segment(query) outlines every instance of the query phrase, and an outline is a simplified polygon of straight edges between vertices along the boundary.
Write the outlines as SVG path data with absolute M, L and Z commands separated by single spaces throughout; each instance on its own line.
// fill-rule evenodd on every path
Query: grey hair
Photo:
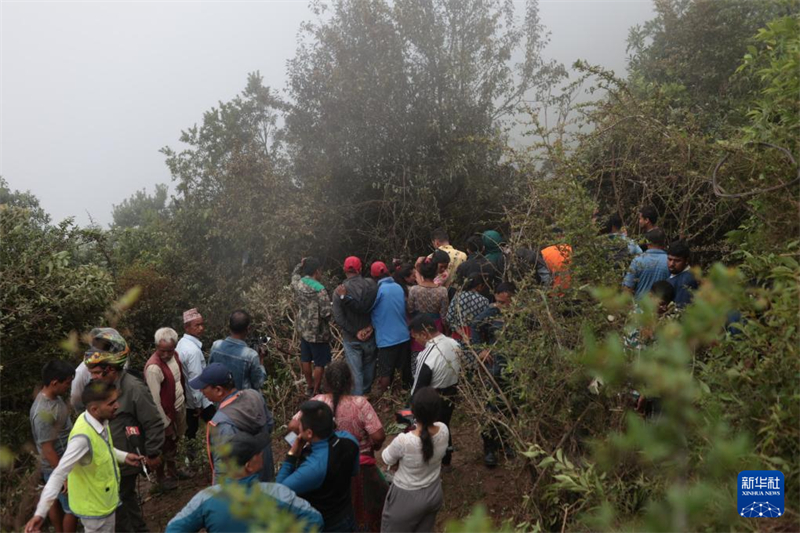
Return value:
M 155 343 L 158 344 L 162 341 L 168 341 L 173 343 L 177 343 L 178 339 L 178 335 L 176 331 L 171 328 L 166 327 L 158 329 L 155 333 Z

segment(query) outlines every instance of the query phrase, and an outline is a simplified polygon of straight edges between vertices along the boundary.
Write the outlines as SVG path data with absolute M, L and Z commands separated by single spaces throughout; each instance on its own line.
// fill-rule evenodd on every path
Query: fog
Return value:
M 13 189 L 31 190 L 56 222 L 71 215 L 80 223 L 110 224 L 112 207 L 142 187 L 152 191 L 154 184 L 172 182 L 159 149 L 166 145 L 179 148 L 180 131 L 200 121 L 205 110 L 238 94 L 245 86 L 247 73 L 260 70 L 265 84 L 282 90 L 286 82 L 285 63 L 294 55 L 297 31 L 301 22 L 313 18 L 305 0 L 298 2 L 218 3 L 182 2 L 163 3 L 111 2 L 1 3 L 0 22 L 0 172 Z M 577 59 L 585 59 L 622 73 L 625 68 L 625 41 L 629 27 L 652 17 L 651 1 L 540 1 L 542 22 L 552 34 L 546 55 L 569 66 Z

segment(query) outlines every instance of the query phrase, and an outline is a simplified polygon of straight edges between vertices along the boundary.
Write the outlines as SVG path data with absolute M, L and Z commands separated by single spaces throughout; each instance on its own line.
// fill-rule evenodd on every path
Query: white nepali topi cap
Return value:
M 186 324 L 191 322 L 203 318 L 199 312 L 196 308 L 191 308 L 193 309 L 188 310 L 183 313 L 183 323 Z

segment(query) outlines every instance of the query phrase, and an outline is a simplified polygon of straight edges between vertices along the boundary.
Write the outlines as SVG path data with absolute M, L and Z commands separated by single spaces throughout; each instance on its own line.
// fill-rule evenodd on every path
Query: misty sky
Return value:
M 0 172 L 13 189 L 32 190 L 56 222 L 71 215 L 84 225 L 92 218 L 103 226 L 111 222 L 111 208 L 137 190 L 172 181 L 159 149 L 167 144 L 178 149 L 180 130 L 201 121 L 203 112 L 242 91 L 248 73 L 259 69 L 267 85 L 283 89 L 286 79 L 285 61 L 293 56 L 299 23 L 312 17 L 306 1 L 219 3 L 195 2 L 3 2 L 0 7 Z M 625 44 L 628 28 L 653 16 L 650 0 L 606 1 L 540 0 L 541 19 L 552 34 L 547 55 L 569 66 L 579 57 L 623 73 L 625 68 Z

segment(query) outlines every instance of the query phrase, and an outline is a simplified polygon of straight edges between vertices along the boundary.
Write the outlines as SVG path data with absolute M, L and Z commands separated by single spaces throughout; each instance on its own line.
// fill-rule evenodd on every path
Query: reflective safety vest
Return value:
M 91 448 L 91 463 L 85 464 L 77 463 L 68 475 L 68 493 L 69 505 L 72 511 L 76 516 L 84 518 L 102 518 L 113 514 L 120 503 L 119 494 L 119 483 L 120 475 L 114 452 L 114 447 L 110 429 L 106 431 L 108 438 L 108 442 L 96 431 L 86 419 L 85 411 L 77 419 L 70 434 L 69 439 L 78 438 L 87 438 Z

